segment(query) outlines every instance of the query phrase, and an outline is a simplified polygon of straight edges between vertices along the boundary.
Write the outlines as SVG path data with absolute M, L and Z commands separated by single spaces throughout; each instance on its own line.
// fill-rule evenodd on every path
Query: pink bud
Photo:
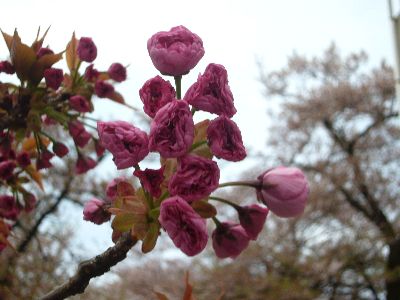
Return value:
M 13 74 L 15 73 L 15 69 L 13 65 L 10 62 L 6 61 L 1 61 L 0 64 L 0 73 L 3 72 L 7 74 Z
M 249 243 L 249 238 L 245 230 L 242 226 L 238 224 L 234 224 L 230 222 L 224 222 L 219 224 L 212 234 L 212 245 L 217 257 L 221 258 L 225 258 L 229 257 L 231 258 L 235 258 L 245 249 L 246 249 Z
M 76 163 L 75 170 L 76 174 L 81 174 L 85 173 L 91 169 L 93 169 L 97 164 L 97 162 L 91 158 L 83 155 L 79 155 L 78 159 Z
M 50 168 L 53 166 L 50 161 L 51 158 L 54 157 L 54 154 L 46 149 L 45 149 L 43 150 L 42 150 L 39 157 L 36 161 L 36 166 L 37 170 Z
M 14 197 L 13 196 L 5 195 L 1 195 L 0 198 L 0 217 L 12 220 L 16 220 L 20 212 L 20 210 L 18 206 Z
M 36 54 L 37 58 L 39 59 L 45 55 L 51 54 L 55 54 L 54 53 L 51 49 L 44 47 L 43 47 L 39 49 Z
M 127 182 L 126 178 L 122 177 L 118 177 L 109 182 L 106 188 L 106 195 L 108 199 L 112 202 L 115 201 L 115 200 L 117 196 L 117 189 L 118 183 L 123 182 Z
M 237 209 L 238 211 L 240 223 L 245 230 L 247 234 L 252 240 L 256 240 L 258 235 L 262 231 L 269 211 L 268 208 L 263 207 L 256 204 L 253 205 L 241 207 Z
M 29 153 L 25 151 L 23 151 L 17 155 L 16 160 L 20 167 L 24 168 L 25 167 L 29 166 L 31 163 L 31 161 Z
M 75 95 L 69 98 L 69 104 L 71 108 L 79 112 L 87 112 L 91 111 L 91 107 L 89 101 L 84 97 L 80 95 Z
M 97 79 L 99 77 L 100 73 L 97 69 L 95 69 L 93 64 L 90 64 L 86 69 L 84 75 L 84 76 L 87 81 L 93 81 Z
M 157 198 L 161 196 L 161 184 L 164 180 L 164 176 L 163 174 L 164 170 L 164 167 L 161 168 L 157 170 L 151 169 L 145 169 L 144 171 L 140 170 L 135 170 L 134 175 L 138 177 L 142 185 L 146 191 L 150 193 L 153 197 Z
M 108 76 L 109 74 L 110 78 L 118 82 L 121 82 L 126 80 L 127 76 L 126 68 L 121 64 L 119 63 L 114 63 L 109 67 L 108 72 Z
M 76 145 L 80 146 L 78 147 L 83 147 L 88 143 L 92 136 L 85 129 L 82 123 L 76 120 L 69 122 L 68 125 L 69 132 L 73 139 Z
M 0 178 L 4 180 L 8 180 L 9 179 L 13 176 L 13 172 L 16 166 L 15 162 L 10 160 L 8 160 L 6 161 L 0 162 Z
M 105 208 L 105 202 L 96 198 L 93 198 L 85 204 L 83 212 L 83 218 L 84 220 L 92 222 L 99 225 L 110 220 L 111 216 L 111 215 Z
M 68 147 L 64 144 L 59 142 L 55 142 L 54 144 L 53 142 L 53 151 L 59 158 L 63 157 L 69 153 L 69 151 Z
M 93 62 L 97 56 L 97 48 L 92 39 L 88 37 L 81 37 L 78 44 L 77 51 L 78 56 L 82 61 L 89 62 Z
M 105 98 L 110 97 L 113 95 L 114 91 L 114 87 L 110 84 L 102 80 L 98 80 L 95 84 L 94 90 L 96 95 L 100 98 Z
M 31 193 L 26 193 L 23 198 L 25 203 L 24 210 L 27 212 L 31 212 L 35 207 L 37 200 L 35 196 Z
M 257 198 L 261 201 L 275 214 L 281 217 L 295 217 L 300 215 L 303 213 L 309 193 L 309 185 L 303 172 L 297 168 L 277 167 L 267 171 L 258 177 L 259 182 L 263 185 L 257 191 Z
M 46 83 L 47 86 L 55 90 L 57 90 L 60 86 L 63 80 L 63 71 L 60 69 L 53 68 L 49 68 L 44 71 L 44 76 Z

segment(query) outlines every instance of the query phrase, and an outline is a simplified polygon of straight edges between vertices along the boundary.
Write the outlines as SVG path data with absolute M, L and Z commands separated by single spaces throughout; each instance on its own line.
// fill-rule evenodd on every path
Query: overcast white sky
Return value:
M 169 1 L 125 1 L 121 0 L 105 1 L 99 0 L 95 1 L 73 0 L 66 1 L 48 0 L 2 0 L 0 26 L 3 31 L 10 33 L 17 27 L 23 40 L 30 43 L 34 38 L 38 26 L 44 27 L 52 26 L 46 41 L 54 51 L 63 51 L 74 30 L 78 37 L 85 36 L 92 37 L 98 48 L 98 58 L 95 62 L 98 68 L 106 69 L 111 63 L 116 61 L 130 65 L 128 72 L 129 79 L 118 87 L 130 104 L 140 106 L 138 90 L 146 80 L 157 75 L 157 70 L 152 65 L 147 53 L 146 44 L 148 38 L 157 31 L 168 30 L 173 26 L 183 25 L 199 35 L 203 40 L 206 53 L 198 65 L 183 81 L 183 89 L 187 88 L 205 68 L 211 62 L 223 64 L 228 71 L 230 83 L 238 112 L 234 118 L 242 130 L 245 144 L 261 150 L 265 145 L 266 129 L 266 105 L 263 100 L 261 85 L 257 82 L 258 74 L 256 58 L 260 59 L 269 71 L 282 67 L 285 63 L 288 55 L 294 51 L 311 56 L 319 55 L 333 40 L 343 53 L 364 49 L 370 56 L 372 64 L 377 64 L 383 59 L 393 63 L 392 34 L 388 16 L 387 1 L 367 0 L 283 0 L 278 1 L 264 0 L 253 0 L 241 1 L 237 0 Z M 131 118 L 130 112 L 118 105 L 99 100 L 102 111 L 107 111 L 106 118 L 118 116 L 127 119 Z M 105 248 L 103 239 L 95 233 L 108 232 L 106 224 L 100 227 L 85 223 L 86 232 L 92 232 L 90 239 L 97 239 L 99 248 L 94 249 L 94 253 Z M 4 43 L 0 42 L 0 59 L 7 59 L 8 53 Z M 0 75 L 0 80 L 5 80 L 4 75 Z M 109 244 L 109 236 L 104 238 Z

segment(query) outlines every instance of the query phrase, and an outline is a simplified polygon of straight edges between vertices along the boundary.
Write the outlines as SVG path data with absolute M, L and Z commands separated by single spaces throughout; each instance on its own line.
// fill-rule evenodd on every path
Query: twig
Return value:
M 100 276 L 109 271 L 111 267 L 126 258 L 127 252 L 136 244 L 137 240 L 132 238 L 131 233 L 124 233 L 122 236 L 114 246 L 109 248 L 101 254 L 89 260 L 80 263 L 77 272 L 68 281 L 53 290 L 41 298 L 41 300 L 60 300 L 74 295 L 83 293 L 88 285 L 90 280 L 95 277 Z

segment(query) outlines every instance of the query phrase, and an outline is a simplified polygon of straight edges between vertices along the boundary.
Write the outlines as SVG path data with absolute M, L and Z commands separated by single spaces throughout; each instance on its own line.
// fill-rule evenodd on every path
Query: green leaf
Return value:
M 199 201 L 194 201 L 191 205 L 194 210 L 203 218 L 211 218 L 215 216 L 216 216 L 217 212 L 216 208 L 211 204 L 206 201 L 202 200 L 197 200 Z
M 130 230 L 133 227 L 135 219 L 135 215 L 131 213 L 124 213 L 116 215 L 112 222 L 112 228 L 117 230 L 121 232 L 126 232 Z
M 155 246 L 159 235 L 160 226 L 158 222 L 154 222 L 150 224 L 149 229 L 146 234 L 143 240 L 142 247 L 142 251 L 143 253 L 147 253 L 154 249 Z

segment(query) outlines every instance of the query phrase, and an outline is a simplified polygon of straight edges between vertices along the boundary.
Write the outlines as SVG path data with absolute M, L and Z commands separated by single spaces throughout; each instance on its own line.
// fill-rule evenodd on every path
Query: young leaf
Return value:
M 122 95 L 119 93 L 115 91 L 114 92 L 111 96 L 110 96 L 107 98 L 113 101 L 121 104 L 125 104 L 125 101 Z
M 215 216 L 216 216 L 217 212 L 215 207 L 211 204 L 206 201 L 202 200 L 197 200 L 199 201 L 194 201 L 191 205 L 194 210 L 203 218 L 211 218 Z
M 25 168 L 25 170 L 28 174 L 38 185 L 42 191 L 44 191 L 44 187 L 43 186 L 41 173 L 39 173 L 33 165 L 29 165 L 29 166 Z
M 40 28 L 39 26 L 37 34 L 35 41 L 32 43 L 31 48 L 37 53 L 42 46 L 45 38 L 51 26 L 49 26 L 41 38 L 39 40 Z
M 122 181 L 117 184 L 117 194 L 119 197 L 130 196 L 134 196 L 135 194 L 135 190 L 131 184 L 125 181 Z
M 134 214 L 130 213 L 124 213 L 116 215 L 112 222 L 112 228 L 117 230 L 121 232 L 126 232 L 130 230 L 133 227 L 135 218 Z
M 160 225 L 157 220 L 157 222 L 150 223 L 149 229 L 144 238 L 142 245 L 142 251 L 143 253 L 147 253 L 154 249 L 155 246 L 159 235 Z
M 80 60 L 77 54 L 77 51 L 78 41 L 75 36 L 75 32 L 74 32 L 71 39 L 66 48 L 66 57 L 67 65 L 71 73 L 71 74 L 75 71 L 78 66 L 80 62 Z
M 6 33 L 1 30 L 2 34 L 7 46 L 9 51 L 11 52 L 11 49 L 13 37 L 10 35 Z
M 62 59 L 62 56 L 63 52 L 56 54 L 47 54 L 43 56 L 36 61 L 34 63 L 31 69 L 30 76 L 30 80 L 33 84 L 37 85 L 41 80 L 44 76 L 44 71 L 49 68 L 54 64 Z
M 11 45 L 10 54 L 11 60 L 14 67 L 17 75 L 20 80 L 24 81 L 29 79 L 30 72 L 33 65 L 36 60 L 36 54 L 34 50 L 25 44 L 22 43 L 17 31 L 15 30 Z

